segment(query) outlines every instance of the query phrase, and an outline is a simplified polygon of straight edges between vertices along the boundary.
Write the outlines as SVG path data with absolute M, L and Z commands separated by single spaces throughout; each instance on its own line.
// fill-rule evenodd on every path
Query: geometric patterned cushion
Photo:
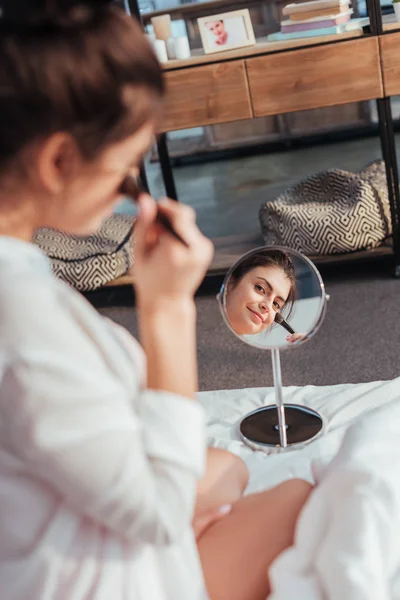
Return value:
M 134 226 L 134 218 L 126 215 L 114 214 L 103 222 L 102 226 L 96 234 L 84 237 L 70 235 L 57 230 L 46 228 L 38 229 L 33 242 L 42 249 L 51 260 L 54 273 L 61 279 L 81 292 L 93 291 L 103 286 L 107 283 L 125 274 L 133 266 L 133 245 L 132 234 Z
M 275 199 L 261 206 L 259 216 L 266 245 L 281 245 L 289 247 L 310 256 L 336 254 L 374 248 L 380 245 L 392 232 L 392 228 L 386 176 L 384 162 L 380 160 L 374 162 L 358 174 L 336 169 L 331 169 L 314 175 L 291 187 Z

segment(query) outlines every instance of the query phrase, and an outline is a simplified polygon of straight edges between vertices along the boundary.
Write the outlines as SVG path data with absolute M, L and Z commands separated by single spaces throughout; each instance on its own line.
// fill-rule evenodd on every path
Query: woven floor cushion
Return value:
M 332 169 L 313 175 L 288 189 L 274 200 L 261 205 L 259 216 L 265 243 L 269 245 L 283 245 L 297 250 L 307 255 L 329 255 L 375 248 L 383 243 L 392 232 L 392 228 L 385 165 L 382 159 L 374 162 L 358 173 L 353 173 L 342 170 Z
M 54 273 L 62 280 L 82 292 L 93 291 L 100 288 L 111 281 L 125 274 L 133 264 L 133 251 L 132 234 L 134 226 L 134 218 L 126 215 L 116 214 L 105 220 L 100 230 L 94 235 L 83 237 L 73 236 L 57 230 L 45 228 L 38 230 L 34 239 L 34 243 L 41 248 L 51 260 Z

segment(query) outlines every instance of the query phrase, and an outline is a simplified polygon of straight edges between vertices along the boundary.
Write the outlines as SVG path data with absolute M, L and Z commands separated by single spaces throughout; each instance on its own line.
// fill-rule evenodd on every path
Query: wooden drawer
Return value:
M 347 127 L 356 127 L 371 124 L 371 117 L 368 102 L 356 102 L 358 103 L 345 104 L 297 112 L 291 113 L 287 115 L 290 130 L 293 134 L 304 135 L 327 131 L 341 130 Z
M 254 116 L 270 115 L 343 104 L 382 97 L 383 89 L 380 69 L 379 46 L 376 38 L 364 38 L 286 52 L 246 60 Z
M 400 44 L 400 32 L 385 35 L 380 37 L 381 53 L 381 59 L 383 74 L 384 96 L 400 95 L 400 54 L 399 50 Z
M 169 71 L 165 73 L 167 88 L 166 108 L 162 125 L 162 131 L 169 131 L 251 118 L 252 115 L 244 61 L 240 60 L 235 62 L 213 64 L 174 71 Z

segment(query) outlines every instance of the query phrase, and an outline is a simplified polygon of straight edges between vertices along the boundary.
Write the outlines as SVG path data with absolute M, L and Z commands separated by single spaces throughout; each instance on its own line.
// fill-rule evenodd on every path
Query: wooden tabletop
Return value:
M 244 58 L 281 51 L 288 49 L 298 48 L 316 45 L 338 42 L 359 37 L 363 35 L 362 29 L 344 33 L 324 36 L 317 36 L 310 38 L 299 38 L 288 41 L 269 42 L 267 38 L 263 39 L 259 39 L 255 45 L 234 50 L 209 54 L 205 54 L 202 50 L 192 51 L 191 58 L 183 60 L 171 60 L 163 64 L 164 71 L 169 71 L 188 67 L 225 61 L 228 60 Z
M 382 19 L 383 23 L 383 31 L 390 31 L 400 29 L 400 23 L 396 18 L 395 14 L 392 14 L 388 15 L 384 15 Z

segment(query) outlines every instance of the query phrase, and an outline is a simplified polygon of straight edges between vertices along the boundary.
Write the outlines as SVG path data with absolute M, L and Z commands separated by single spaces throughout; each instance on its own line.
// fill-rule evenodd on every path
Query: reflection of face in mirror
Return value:
M 225 279 L 219 296 L 220 308 L 229 327 L 241 340 L 254 347 L 265 349 L 282 349 L 299 345 L 314 335 L 325 313 L 326 299 L 323 283 L 319 273 L 311 261 L 296 251 L 287 248 L 270 246 L 256 249 L 244 255 L 231 269 Z
M 312 439 L 318 435 L 322 429 L 323 422 L 318 414 L 304 407 L 290 406 L 290 418 L 286 419 L 288 405 L 284 404 L 280 363 L 280 351 L 301 345 L 315 334 L 320 326 L 326 310 L 326 295 L 322 279 L 314 264 L 309 259 L 298 252 L 288 248 L 267 246 L 251 250 L 235 263 L 226 276 L 217 297 L 223 318 L 231 331 L 241 340 L 250 346 L 264 350 L 271 350 L 274 381 L 276 393 L 276 406 L 261 407 L 249 414 L 240 424 L 240 432 L 243 440 L 252 447 L 277 446 L 282 448 Z
M 296 275 L 292 261 L 288 254 L 281 250 L 265 248 L 242 259 L 233 270 L 228 281 L 226 291 L 226 311 L 228 320 L 233 330 L 239 335 L 254 335 L 265 331 L 273 325 L 277 313 L 281 314 L 285 320 L 289 318 L 296 294 Z M 288 341 L 297 341 L 297 334 L 288 335 Z

